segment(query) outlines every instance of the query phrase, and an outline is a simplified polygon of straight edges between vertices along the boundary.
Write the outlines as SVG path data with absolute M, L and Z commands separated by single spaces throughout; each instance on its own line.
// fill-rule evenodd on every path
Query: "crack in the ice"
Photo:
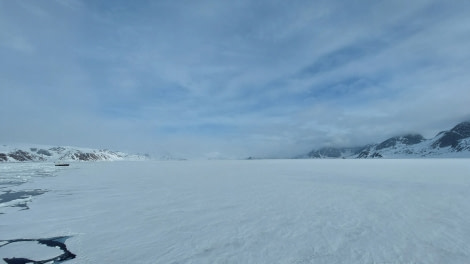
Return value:
M 2 258 L 8 264 L 31 264 L 60 263 L 67 260 L 73 259 L 77 256 L 69 251 L 66 246 L 65 241 L 71 236 L 61 236 L 57 237 L 38 239 L 20 239 L 4 240 L 0 240 L 0 247 L 2 247 L 13 243 L 20 242 L 32 242 L 36 241 L 39 244 L 45 245 L 45 246 L 58 248 L 64 252 L 60 255 L 49 259 L 41 260 L 33 260 L 26 258 L 19 258 L 15 257 L 11 258 Z
M 31 201 L 27 199 L 29 199 L 34 196 L 39 196 L 49 191 L 47 190 L 39 189 L 36 189 L 32 190 L 27 190 L 15 191 L 9 190 L 3 193 L 0 193 L 0 207 L 4 206 L 9 207 L 17 207 L 24 208 L 21 210 L 26 210 L 30 208 L 28 207 L 27 203 Z M 12 203 L 11 206 L 7 204 Z

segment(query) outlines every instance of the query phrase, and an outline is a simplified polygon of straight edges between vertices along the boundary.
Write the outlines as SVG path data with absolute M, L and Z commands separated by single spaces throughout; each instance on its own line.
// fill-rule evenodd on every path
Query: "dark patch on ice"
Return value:
M 15 200 L 20 199 L 28 198 L 30 196 L 34 196 L 41 195 L 47 192 L 47 190 L 39 189 L 33 189 L 35 190 L 23 191 L 16 191 L 16 192 L 9 190 L 2 194 L 0 194 L 0 203 L 3 203 Z
M 0 194 L 0 203 L 3 203 L 16 200 L 19 199 L 23 199 L 27 198 L 31 196 L 36 196 L 41 195 L 47 192 L 47 190 L 39 189 L 34 189 L 34 190 L 14 191 L 9 190 L 2 194 Z
M 3 193 L 0 193 L 0 204 L 20 199 L 24 199 L 28 198 L 32 196 L 36 196 L 41 195 L 47 192 L 47 190 L 39 189 L 33 189 L 35 190 L 31 190 L 13 191 L 9 190 Z M 28 208 L 26 200 L 15 204 L 13 204 L 9 207 L 20 207 L 24 209 L 25 210 L 30 209 Z
M 62 251 L 61 255 L 51 258 L 43 260 L 33 260 L 26 258 L 17 257 L 9 258 L 2 258 L 8 264 L 33 264 L 56 263 L 60 263 L 67 260 L 73 259 L 77 256 L 69 251 L 66 246 L 65 241 L 71 236 L 61 236 L 59 237 L 46 238 L 38 239 L 20 239 L 4 240 L 0 240 L 1 243 L 0 246 L 1 247 L 14 243 L 21 242 L 36 242 L 39 244 L 44 245 L 50 247 L 58 248 Z

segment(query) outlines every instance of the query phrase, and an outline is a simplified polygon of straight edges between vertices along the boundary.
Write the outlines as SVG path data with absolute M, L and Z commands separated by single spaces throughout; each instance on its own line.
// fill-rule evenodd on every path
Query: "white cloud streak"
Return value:
M 448 3 L 440 1 L 324 1 L 208 1 L 108 2 L 74 0 L 70 1 L 36 1 L 32 2 L 0 1 L 0 53 L 4 59 L 0 62 L 0 103 L 4 109 L 0 116 L 2 127 L 0 135 L 6 142 L 14 141 L 108 147 L 149 152 L 173 152 L 190 156 L 224 155 L 228 157 L 295 155 L 323 145 L 357 145 L 382 140 L 388 136 L 413 131 L 429 136 L 469 117 L 468 106 L 470 77 L 464 71 L 470 67 L 470 20 L 467 16 L 470 6 L 465 0 Z

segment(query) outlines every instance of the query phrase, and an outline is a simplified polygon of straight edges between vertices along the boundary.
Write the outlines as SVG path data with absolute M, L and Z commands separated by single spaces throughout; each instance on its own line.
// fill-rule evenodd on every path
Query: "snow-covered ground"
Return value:
M 18 241 L 8 244 L 7 240 L 26 239 L 61 238 L 76 257 L 64 263 L 388 263 L 470 263 L 470 163 L 468 159 L 428 159 L 424 160 L 255 160 L 233 161 L 151 161 L 96 163 L 77 163 L 67 168 L 58 168 L 46 163 L 20 163 L 0 164 L 0 194 L 6 202 L 0 203 L 0 258 L 24 257 L 37 260 L 52 258 L 63 253 L 58 247 L 48 247 L 35 241 Z M 11 207 L 19 203 L 26 206 Z

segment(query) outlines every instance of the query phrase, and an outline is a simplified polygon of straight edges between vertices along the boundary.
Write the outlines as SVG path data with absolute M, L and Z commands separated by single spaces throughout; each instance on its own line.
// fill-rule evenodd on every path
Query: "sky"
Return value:
M 406 133 L 420 133 L 428 138 L 465 120 L 470 120 L 470 1 L 399 0 L 369 1 L 309 0 L 167 1 L 41 0 L 19 1 L 0 0 L 0 142 L 79 146 L 185 157 L 219 158 L 260 157 L 286 157 L 303 154 L 315 148 L 327 146 L 355 146 L 383 141 L 389 137 Z

